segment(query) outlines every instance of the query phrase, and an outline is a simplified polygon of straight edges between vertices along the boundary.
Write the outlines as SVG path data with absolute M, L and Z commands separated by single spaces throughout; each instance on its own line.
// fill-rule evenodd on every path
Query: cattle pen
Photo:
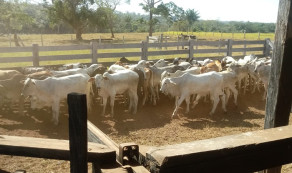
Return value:
M 110 169 L 118 168 L 117 172 L 195 172 L 254 172 L 269 168 L 269 169 L 262 172 L 275 173 L 281 172 L 281 165 L 292 162 L 292 137 L 291 133 L 292 127 L 288 126 L 289 114 L 291 106 L 292 94 L 292 42 L 292 7 L 291 0 L 280 0 L 277 26 L 273 51 L 273 62 L 271 68 L 271 74 L 266 105 L 265 130 L 245 133 L 237 135 L 220 137 L 211 139 L 161 147 L 154 147 L 144 152 L 144 148 L 132 143 L 127 143 L 118 145 L 114 142 L 97 128 L 93 126 L 87 120 L 86 100 L 84 95 L 71 93 L 68 97 L 69 111 L 70 115 L 69 117 L 70 141 L 42 141 L 38 139 L 8 136 L 0 136 L 0 154 L 50 158 L 71 160 L 71 172 L 87 172 L 87 162 L 92 162 L 94 166 L 93 172 L 103 172 L 105 168 Z M 39 66 L 40 60 L 55 60 L 56 57 L 40 57 L 38 50 L 42 50 L 37 45 L 33 45 L 29 51 L 33 52 L 33 56 L 24 58 L 3 58 L 2 63 L 7 62 L 33 62 L 33 66 Z M 93 53 L 84 55 L 72 56 L 77 59 L 84 58 L 92 55 L 92 63 L 96 63 L 98 56 L 104 57 L 123 56 L 121 53 L 99 54 L 95 51 Z M 160 55 L 159 52 L 151 53 L 147 51 L 148 43 L 144 43 L 145 50 L 138 53 L 132 53 L 132 56 L 140 56 L 144 59 L 151 55 L 156 54 Z M 232 41 L 227 41 L 225 45 L 224 52 L 227 50 L 227 55 L 231 55 L 235 51 L 232 47 Z M 191 56 L 195 53 L 193 48 L 169 53 L 176 54 L 187 53 Z M 83 48 L 96 50 L 98 46 L 92 42 L 91 46 L 84 46 Z M 92 140 L 93 142 L 102 141 L 101 145 L 92 143 L 88 144 L 86 140 Z M 54 142 L 57 144 L 48 149 L 48 142 Z M 264 46 L 259 50 L 266 52 L 270 49 Z M 17 48 L 19 52 L 27 51 L 27 48 Z M 10 49 L 1 49 L 2 52 L 13 51 Z M 161 46 L 154 42 L 152 46 Z M 68 59 L 67 55 L 62 59 Z M 32 141 L 39 141 L 39 144 Z

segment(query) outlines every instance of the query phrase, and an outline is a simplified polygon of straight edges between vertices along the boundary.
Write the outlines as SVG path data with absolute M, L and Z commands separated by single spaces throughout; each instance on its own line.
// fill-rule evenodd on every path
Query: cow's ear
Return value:
M 92 82 L 96 79 L 93 77 L 92 77 L 88 79 L 88 82 Z
M 108 77 L 104 76 L 103 77 L 104 80 L 108 80 Z
M 170 84 L 174 85 L 178 85 L 176 83 L 170 80 L 169 79 Z

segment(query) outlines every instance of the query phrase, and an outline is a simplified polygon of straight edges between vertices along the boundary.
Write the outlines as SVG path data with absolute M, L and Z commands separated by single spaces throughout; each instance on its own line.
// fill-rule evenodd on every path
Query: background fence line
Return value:
M 73 60 L 76 59 L 91 59 L 91 63 L 98 63 L 98 58 L 110 58 L 131 57 L 139 57 L 144 60 L 149 60 L 149 56 L 178 55 L 186 55 L 191 58 L 198 54 L 212 54 L 217 53 L 221 56 L 214 56 L 211 58 L 222 58 L 222 53 L 226 56 L 231 56 L 235 53 L 241 53 L 245 56 L 247 52 L 263 52 L 255 55 L 260 56 L 269 56 L 272 49 L 273 43 L 271 43 L 270 39 L 250 41 L 245 40 L 241 41 L 235 41 L 230 39 L 226 40 L 212 41 L 208 41 L 191 39 L 188 41 L 178 42 L 150 43 L 146 41 L 142 41 L 141 43 L 109 44 L 103 44 L 96 41 L 92 42 L 88 45 L 54 46 L 39 46 L 38 44 L 34 44 L 30 47 L 0 47 L 0 53 L 30 52 L 33 56 L 13 57 L 0 57 L 0 63 L 32 62 L 32 66 L 39 66 L 41 61 Z M 72 50 L 90 50 L 90 52 L 82 54 L 60 55 L 40 56 L 40 52 L 61 51 L 69 51 Z M 111 49 L 132 49 L 135 48 L 140 49 L 140 51 L 122 52 L 114 52 L 100 53 L 100 50 Z M 209 56 L 201 56 L 197 59 L 210 58 Z M 232 57 L 243 57 L 236 55 Z M 155 48 L 159 48 L 159 50 L 154 50 Z M 162 47 L 166 47 L 163 51 Z M 169 49 L 169 47 L 173 47 L 173 49 Z M 184 49 L 179 49 L 181 47 Z

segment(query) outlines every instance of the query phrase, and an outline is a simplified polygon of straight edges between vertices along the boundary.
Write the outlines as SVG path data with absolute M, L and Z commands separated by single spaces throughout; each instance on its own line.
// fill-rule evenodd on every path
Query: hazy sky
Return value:
M 279 0 L 163 0 L 164 4 L 171 1 L 174 2 L 177 6 L 182 7 L 184 10 L 189 9 L 193 9 L 199 12 L 200 19 L 207 20 L 235 21 L 246 21 L 255 22 L 276 23 L 277 17 Z M 139 5 L 144 0 L 131 0 L 130 5 L 126 4 L 123 4 L 117 7 L 117 10 L 123 12 L 133 12 L 142 14 L 146 14 Z

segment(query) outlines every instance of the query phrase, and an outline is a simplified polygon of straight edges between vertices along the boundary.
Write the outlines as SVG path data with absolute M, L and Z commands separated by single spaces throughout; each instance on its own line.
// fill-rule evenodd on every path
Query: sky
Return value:
M 171 1 L 174 2 L 177 6 L 181 7 L 185 10 L 189 9 L 193 9 L 199 12 L 200 20 L 209 20 L 232 21 L 244 21 L 270 23 L 276 23 L 277 19 L 279 0 L 163 0 L 164 4 Z M 142 0 L 131 0 L 130 4 L 123 3 L 117 7 L 116 11 L 127 12 L 133 12 L 142 14 L 146 14 L 142 7 L 138 5 L 144 1 Z

